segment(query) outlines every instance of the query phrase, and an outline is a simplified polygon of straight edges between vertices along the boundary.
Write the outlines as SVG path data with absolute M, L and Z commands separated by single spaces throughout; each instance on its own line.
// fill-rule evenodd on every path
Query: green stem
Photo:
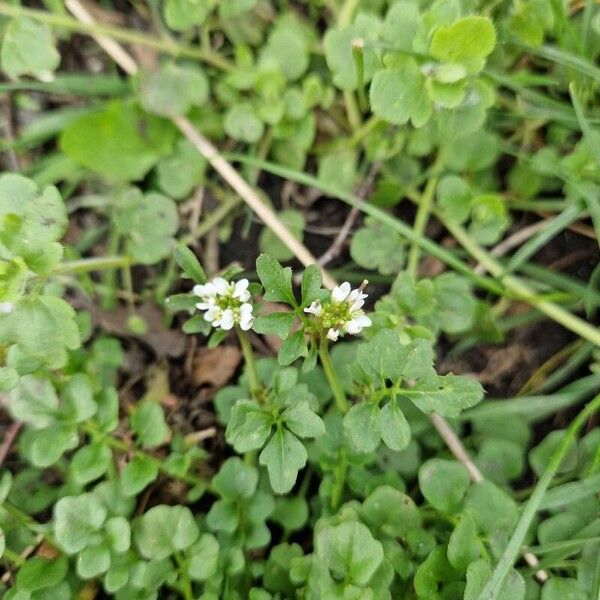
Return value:
M 355 12 L 361 0 L 345 0 L 343 5 L 339 12 L 337 20 L 337 25 L 341 28 L 348 26 L 352 21 Z
M 538 298 L 535 293 L 526 283 L 511 275 L 505 275 L 503 266 L 493 257 L 476 243 L 470 235 L 459 225 L 446 218 L 440 213 L 436 211 L 436 215 L 451 234 L 466 250 L 509 290 L 530 304 L 549 317 L 583 338 L 600 347 L 600 330 L 565 310 L 561 307 L 551 302 Z
M 413 228 L 416 236 L 423 237 L 431 211 L 433 199 L 438 180 L 438 177 L 433 177 L 428 181 L 423 193 L 420 198 Z M 409 253 L 407 267 L 408 272 L 413 279 L 417 279 L 419 262 L 421 251 L 421 245 L 413 241 Z
M 588 418 L 600 409 L 600 395 L 598 395 L 577 415 L 563 436 L 560 443 L 551 456 L 548 465 L 539 480 L 521 515 L 509 542 L 492 575 L 484 589 L 479 595 L 477 600 L 493 600 L 497 599 L 506 576 L 512 567 L 520 552 L 527 533 L 542 501 L 544 495 L 561 464 L 576 439 L 577 434 Z
M 261 387 L 256 367 L 256 363 L 254 354 L 249 337 L 246 331 L 244 331 L 238 327 L 236 327 L 236 333 L 237 333 L 245 363 L 246 370 L 251 390 L 253 394 Z
M 6 547 L 3 552 L 2 556 L 6 558 L 16 566 L 19 567 L 26 561 L 17 553 Z
M 138 31 L 96 23 L 92 24 L 83 23 L 63 14 L 56 14 L 41 10 L 32 9 L 0 2 L 0 14 L 12 17 L 27 17 L 57 27 L 98 36 L 105 36 L 120 41 L 147 46 L 174 56 L 194 58 L 225 71 L 232 71 L 236 68 L 232 63 L 218 54 L 204 49 L 179 45 L 171 39 L 157 39 Z
M 13 504 L 8 501 L 4 501 L 1 506 L 8 513 L 15 519 L 32 531 L 37 534 L 42 534 L 46 536 L 48 532 L 47 527 L 39 523 L 28 514 L 23 511 Z
M 353 132 L 354 132 L 360 128 L 362 124 L 359 108 L 356 99 L 352 90 L 344 90 L 343 95 L 347 117 L 351 128 Z
M 368 104 L 364 88 L 364 58 L 363 56 L 364 40 L 360 38 L 352 40 L 352 49 L 355 66 L 357 85 L 357 90 L 359 106 L 360 110 L 364 112 L 368 109 Z
M 342 447 L 340 451 L 339 461 L 335 469 L 334 481 L 331 496 L 331 509 L 336 512 L 341 502 L 343 492 L 346 480 L 348 468 L 348 463 L 345 448 Z
M 106 256 L 102 257 L 86 258 L 63 262 L 58 265 L 52 270 L 51 275 L 58 275 L 85 273 L 93 271 L 104 270 L 127 267 L 131 265 L 131 258 L 124 256 Z
M 240 204 L 241 198 L 237 195 L 235 196 L 227 197 L 218 208 L 215 209 L 207 215 L 194 231 L 187 235 L 181 238 L 180 243 L 187 245 L 194 244 L 211 230 L 217 226 L 219 222 L 223 220 L 234 208 Z
M 139 456 L 154 463 L 158 470 L 173 478 L 184 482 L 192 486 L 204 486 L 210 490 L 210 484 L 206 481 L 198 477 L 191 475 L 175 475 L 168 471 L 161 460 L 150 454 L 138 448 L 133 448 L 128 444 L 108 434 L 98 431 L 93 424 L 88 422 L 82 426 L 82 431 L 94 439 L 101 440 L 114 450 L 125 453 L 132 452 L 134 456 Z
M 343 414 L 347 413 L 349 409 L 349 404 L 333 365 L 329 352 L 327 339 L 323 336 L 318 352 L 324 371 L 333 393 L 336 404 L 340 412 Z
M 185 560 L 180 552 L 176 552 L 174 556 L 177 564 L 182 583 L 181 586 L 181 590 L 183 597 L 187 600 L 194 600 L 194 595 L 191 582 L 189 575 L 187 571 L 187 565 Z

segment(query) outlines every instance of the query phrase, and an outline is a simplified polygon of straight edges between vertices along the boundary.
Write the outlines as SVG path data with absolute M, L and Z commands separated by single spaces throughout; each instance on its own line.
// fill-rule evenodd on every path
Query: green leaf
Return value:
M 284 340 L 278 354 L 278 361 L 280 365 L 285 366 L 289 365 L 299 358 L 308 355 L 308 350 L 306 338 L 303 330 L 298 330 Z
M 458 580 L 458 574 L 449 563 L 446 556 L 446 550 L 444 546 L 437 546 L 429 554 L 425 560 L 418 568 L 414 577 L 414 587 L 418 597 L 423 598 L 435 597 L 441 584 Z
M 401 393 L 405 395 L 422 411 L 427 414 L 434 412 L 447 417 L 456 417 L 464 410 L 480 402 L 483 396 L 483 389 L 480 383 L 470 377 L 447 374 L 449 375 L 431 377 L 419 382 L 409 390 L 403 389 Z
M 82 373 L 76 373 L 67 381 L 62 390 L 62 395 L 64 407 L 62 411 L 64 415 L 70 422 L 79 423 L 87 420 L 94 416 L 98 408 L 93 396 L 92 384 L 90 378 L 86 375 Z
M 320 298 L 323 291 L 322 288 L 322 271 L 319 265 L 310 265 L 305 270 L 302 276 L 301 287 L 301 307 L 307 307 L 314 301 Z
M 153 192 L 144 195 L 136 188 L 131 188 L 120 195 L 117 200 L 116 210 L 113 217 L 117 231 L 127 238 L 127 253 L 141 264 L 153 264 L 170 255 L 175 244 L 173 237 L 177 230 L 179 221 L 175 203 L 170 199 L 160 194 Z
M 110 448 L 103 442 L 98 442 L 83 447 L 76 452 L 71 459 L 70 468 L 74 481 L 79 485 L 83 486 L 97 479 L 106 473 L 113 459 L 112 452 Z
M 507 493 L 489 481 L 483 481 L 470 486 L 465 501 L 465 506 L 470 512 L 480 532 L 491 534 L 504 531 L 511 532 L 518 519 L 519 513 L 516 503 Z
M 529 451 L 529 462 L 533 470 L 539 477 L 545 471 L 554 452 L 561 442 L 565 434 L 565 430 L 556 430 L 551 432 L 536 446 Z M 569 450 L 568 454 L 562 462 L 557 472 L 560 473 L 567 473 L 574 470 L 577 466 L 578 460 L 578 452 L 575 444 Z
M 121 554 L 129 550 L 131 543 L 131 530 L 129 522 L 125 517 L 117 516 L 107 520 L 105 527 L 106 531 L 107 541 L 112 551 L 117 554 Z
M 379 19 L 372 15 L 361 13 L 357 15 L 354 25 L 343 28 L 332 28 L 326 32 L 323 42 L 327 64 L 333 74 L 333 82 L 338 88 L 346 90 L 356 89 L 358 85 L 354 60 L 352 50 L 352 44 L 355 39 L 361 39 L 366 42 L 377 41 L 377 35 L 381 25 Z M 373 46 L 365 42 L 363 50 L 363 83 L 369 83 L 375 71 L 381 64 Z
M 318 437 L 325 434 L 325 426 L 323 421 L 310 407 L 308 399 L 296 402 L 282 413 L 281 418 L 288 429 L 298 436 L 304 438 L 311 438 Z
M 419 510 L 413 500 L 408 496 L 395 488 L 388 485 L 378 487 L 370 493 L 363 503 L 361 509 L 361 516 L 373 531 L 379 530 L 385 535 L 397 538 L 405 538 L 410 532 L 418 529 L 421 525 L 421 518 Z
M 66 496 L 62 498 L 55 504 L 53 513 L 54 519 L 53 523 L 56 542 L 66 554 L 76 554 L 89 545 L 100 541 L 98 531 L 105 521 L 107 514 L 106 508 L 95 496 L 89 493 L 85 493 L 78 496 Z
M 259 55 L 259 66 L 266 69 L 278 69 L 288 81 L 295 81 L 303 75 L 309 65 L 308 43 L 301 24 L 292 14 L 288 13 L 281 17 L 270 27 L 269 36 Z
M 221 467 L 219 471 L 212 480 L 212 484 L 216 491 L 225 499 L 231 501 L 250 498 L 255 494 L 258 482 L 258 472 L 254 467 L 247 465 L 239 458 L 235 457 L 226 460 Z
M 253 401 L 239 401 L 233 407 L 231 411 L 231 416 L 226 429 L 226 440 L 240 454 L 263 447 L 271 432 L 273 424 L 273 417 L 259 405 Z
M 37 77 L 48 77 L 58 66 L 60 62 L 60 55 L 55 47 L 51 28 L 46 24 L 24 17 L 20 17 L 10 22 L 5 30 L 0 51 L 0 61 L 2 69 L 9 77 L 14 78 L 24 75 L 31 75 Z
M 477 560 L 470 564 L 466 574 L 467 580 L 464 595 L 464 600 L 476 600 L 484 588 L 491 575 L 491 569 L 489 563 L 483 558 Z M 523 600 L 526 596 L 526 589 L 525 582 L 522 577 L 515 569 L 511 569 L 508 574 L 499 592 L 496 596 L 497 600 Z M 560 597 L 564 599 L 565 595 Z
M 460 177 L 453 175 L 447 175 L 439 181 L 436 192 L 438 205 L 448 218 L 458 223 L 466 222 L 471 210 L 472 192 L 466 182 Z
M 126 465 L 121 473 L 120 484 L 122 493 L 126 496 L 134 496 L 138 494 L 157 478 L 158 474 L 158 467 L 155 460 L 142 454 L 138 454 Z
M 418 475 L 421 492 L 429 503 L 436 509 L 446 513 L 451 513 L 458 510 L 469 485 L 469 473 L 463 465 L 454 461 L 434 458 L 427 461 L 420 467 Z
M 205 0 L 165 0 L 163 7 L 163 15 L 168 28 L 178 31 L 186 31 L 203 23 L 213 7 L 213 3 Z
M 453 567 L 459 571 L 465 572 L 470 563 L 479 558 L 481 551 L 481 543 L 477 536 L 477 531 L 474 521 L 468 513 L 461 514 L 461 516 L 449 539 L 447 552 L 448 560 Z
M 219 544 L 216 538 L 212 534 L 204 533 L 194 545 L 189 549 L 188 572 L 191 578 L 196 581 L 204 581 L 212 576 L 217 572 L 219 556 Z
M 419 7 L 412 2 L 402 0 L 392 4 L 387 12 L 381 32 L 381 36 L 384 41 L 392 45 L 394 49 L 408 51 L 413 51 L 413 44 L 419 33 L 422 23 L 421 17 L 419 11 Z
M 353 235 L 350 246 L 350 253 L 353 260 L 359 265 L 368 269 L 375 270 L 384 275 L 394 274 L 401 270 L 405 262 L 405 241 L 395 230 L 375 220 L 365 219 L 366 226 L 361 228 Z
M 46 427 L 54 423 L 57 415 L 59 403 L 58 397 L 52 383 L 47 379 L 31 375 L 27 375 L 21 378 L 17 387 L 11 391 L 9 409 L 14 419 L 28 424 L 37 429 Z
M 156 167 L 157 182 L 160 190 L 170 197 L 179 200 L 187 198 L 193 194 L 194 189 L 203 182 L 207 164 L 206 160 L 187 139 L 183 138 L 176 141 L 173 153 L 160 160 Z
M 89 546 L 83 549 L 77 557 L 76 565 L 77 573 L 82 579 L 94 579 L 109 569 L 111 560 L 109 549 L 103 544 L 97 544 L 99 545 Z
M 19 589 L 32 593 L 37 591 L 55 586 L 65 579 L 68 569 L 68 560 L 65 556 L 52 559 L 36 556 L 25 561 L 19 568 L 16 578 L 16 583 Z
M 170 152 L 175 131 L 168 121 L 144 113 L 134 105 L 120 101 L 113 101 L 101 110 L 88 113 L 72 122 L 63 130 L 60 140 L 60 145 L 63 152 L 77 163 L 97 172 L 110 180 L 123 181 L 132 181 L 142 179 L 161 157 Z
M 352 188 L 357 178 L 357 166 L 358 154 L 353 148 L 342 148 L 330 151 L 320 157 L 318 168 L 318 180 L 325 186 L 331 186 L 337 190 L 350 191 Z
M 346 522 L 336 526 L 322 528 L 317 534 L 315 540 L 315 552 L 318 558 L 332 573 L 338 579 L 359 586 L 366 586 L 382 562 L 384 557 L 382 545 L 374 539 L 368 528 L 360 522 Z
M 256 269 L 261 282 L 265 290 L 264 299 L 271 302 L 284 302 L 294 307 L 297 306 L 296 300 L 292 288 L 292 272 L 289 267 L 284 269 L 281 265 L 275 258 L 265 254 L 261 254 L 256 261 Z
M 58 462 L 58 461 L 66 451 L 76 448 L 79 444 L 79 435 L 75 425 L 61 424 L 57 423 L 40 430 L 26 429 L 22 434 L 20 439 L 21 451 L 24 457 L 37 467 L 46 468 Z
M 584 587 L 581 582 L 576 579 L 564 577 L 551 577 L 544 585 L 542 593 L 542 600 L 587 600 L 591 597 Z
M 160 560 L 189 547 L 196 541 L 199 535 L 199 529 L 189 508 L 182 506 L 172 506 L 160 505 L 152 508 L 139 518 L 134 527 L 134 539 L 137 547 L 144 558 Z
M 296 319 L 295 314 L 290 312 L 276 312 L 267 315 L 263 315 L 256 317 L 253 324 L 253 328 L 256 333 L 267 335 L 276 335 L 283 340 L 287 338 Z
M 493 50 L 495 46 L 496 36 L 493 23 L 489 18 L 480 16 L 470 16 L 460 19 L 451 25 L 442 25 L 435 30 L 431 39 L 430 54 L 434 57 L 444 62 L 465 64 L 472 73 L 480 71 L 484 65 L 484 60 Z
M 475 197 L 472 201 L 471 222 L 468 229 L 470 234 L 480 243 L 487 245 L 494 244 L 499 240 L 510 224 L 510 217 L 501 196 L 494 194 L 485 194 Z
M 6 538 L 3 530 L 0 526 L 0 557 L 2 557 L 5 551 L 6 547 Z
M 141 105 L 147 112 L 167 117 L 181 116 L 188 112 L 192 106 L 199 106 L 207 101 L 209 90 L 208 79 L 202 70 L 197 66 L 181 66 L 170 63 L 150 72 L 141 74 L 139 81 L 139 92 Z
M 191 279 L 196 283 L 201 284 L 205 283 L 207 279 L 204 269 L 200 264 L 195 254 L 186 246 L 178 245 L 175 249 L 174 256 L 177 263 L 184 272 L 187 277 Z
M 130 417 L 130 425 L 132 429 L 137 436 L 140 443 L 145 447 L 149 448 L 158 446 L 164 443 L 169 435 L 169 429 L 165 421 L 163 409 L 158 403 L 151 399 L 146 399 L 139 403 Z
M 399 451 L 404 450 L 409 444 L 411 437 L 410 427 L 403 413 L 398 406 L 396 399 L 394 398 L 384 406 L 379 415 L 379 427 L 381 438 L 386 445 L 392 450 Z
M 68 358 L 67 350 L 73 350 L 78 348 L 81 342 L 73 308 L 62 299 L 51 296 L 27 296 L 17 303 L 13 312 L 8 315 L 3 316 L 3 331 L 0 331 L 0 339 L 6 343 L 14 343 L 17 347 L 22 359 L 53 369 L 57 369 L 64 366 Z
M 270 228 L 264 227 L 261 232 L 259 238 L 259 247 L 261 252 L 266 253 L 283 262 L 293 259 L 295 255 L 280 239 Z M 282 223 L 286 226 L 293 237 L 301 242 L 303 241 L 303 232 L 305 225 L 303 214 L 298 211 L 290 209 L 278 212 L 278 216 Z
M 380 426 L 380 410 L 377 405 L 367 402 L 362 402 L 352 406 L 343 419 L 343 423 L 344 431 L 353 446 L 357 451 L 365 453 L 373 452 L 377 447 L 381 439 Z
M 261 453 L 259 457 L 260 464 L 267 467 L 271 486 L 276 493 L 284 494 L 290 491 L 296 482 L 298 471 L 305 466 L 307 459 L 307 453 L 304 446 L 295 435 L 283 428 L 279 427 Z
M 308 504 L 305 498 L 301 496 L 296 496 L 292 497 L 280 497 L 276 498 L 274 511 L 269 518 L 278 524 L 287 532 L 293 532 L 302 529 L 308 520 L 309 514 Z
M 248 143 L 254 143 L 259 141 L 263 135 L 264 131 L 264 124 L 258 117 L 251 104 L 247 102 L 242 102 L 236 104 L 229 109 L 225 115 L 223 126 L 225 131 L 231 138 Z
M 432 114 L 433 106 L 425 88 L 425 79 L 416 64 L 410 62 L 402 68 L 388 69 L 381 70 L 376 73 L 370 88 L 370 103 L 374 114 L 392 124 L 403 125 L 410 119 L 413 125 L 418 128 L 426 124 Z

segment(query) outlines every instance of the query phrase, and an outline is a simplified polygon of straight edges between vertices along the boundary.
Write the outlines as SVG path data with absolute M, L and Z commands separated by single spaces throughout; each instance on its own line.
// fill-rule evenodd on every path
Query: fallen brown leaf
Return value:
M 235 346 L 220 346 L 213 348 L 203 348 L 199 349 L 193 362 L 192 379 L 193 384 L 197 386 L 208 385 L 217 388 L 224 386 L 231 378 L 234 374 L 241 360 L 241 355 L 239 349 Z

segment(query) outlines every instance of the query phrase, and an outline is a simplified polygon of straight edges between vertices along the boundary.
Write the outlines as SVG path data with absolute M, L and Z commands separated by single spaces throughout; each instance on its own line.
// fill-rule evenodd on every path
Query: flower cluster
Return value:
M 367 294 L 362 292 L 367 282 L 365 281 L 359 288 L 352 290 L 350 283 L 346 282 L 332 289 L 330 302 L 323 304 L 319 301 L 315 301 L 308 307 L 304 309 L 306 313 L 313 314 L 321 321 L 323 328 L 327 329 L 327 337 L 331 340 L 336 342 L 341 334 L 358 334 L 365 328 L 371 326 L 371 319 L 365 315 L 362 309 Z
M 252 327 L 253 319 L 253 306 L 249 303 L 250 295 L 248 288 L 249 283 L 247 279 L 242 279 L 236 282 L 229 282 L 221 277 L 217 277 L 206 283 L 194 286 L 193 293 L 202 300 L 196 304 L 198 309 L 205 312 L 204 319 L 211 323 L 213 327 L 229 330 L 238 325 L 243 330 L 248 330 Z

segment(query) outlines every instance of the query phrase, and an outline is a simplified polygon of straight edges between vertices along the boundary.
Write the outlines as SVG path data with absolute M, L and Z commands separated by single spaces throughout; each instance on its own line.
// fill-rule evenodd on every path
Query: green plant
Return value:
M 215 599 L 600 600 L 600 453 L 597 307 L 600 161 L 598 95 L 599 13 L 593 2 L 393 0 L 174 0 L 122 3 L 108 1 L 92 14 L 77 0 L 45 0 L 36 8 L 0 1 L 0 89 L 5 125 L 0 143 L 6 171 L 0 181 L 0 418 L 13 421 L 0 448 L 0 597 L 12 600 L 114 597 L 118 600 Z M 328 234 L 334 239 L 317 261 L 303 244 L 320 251 Z

